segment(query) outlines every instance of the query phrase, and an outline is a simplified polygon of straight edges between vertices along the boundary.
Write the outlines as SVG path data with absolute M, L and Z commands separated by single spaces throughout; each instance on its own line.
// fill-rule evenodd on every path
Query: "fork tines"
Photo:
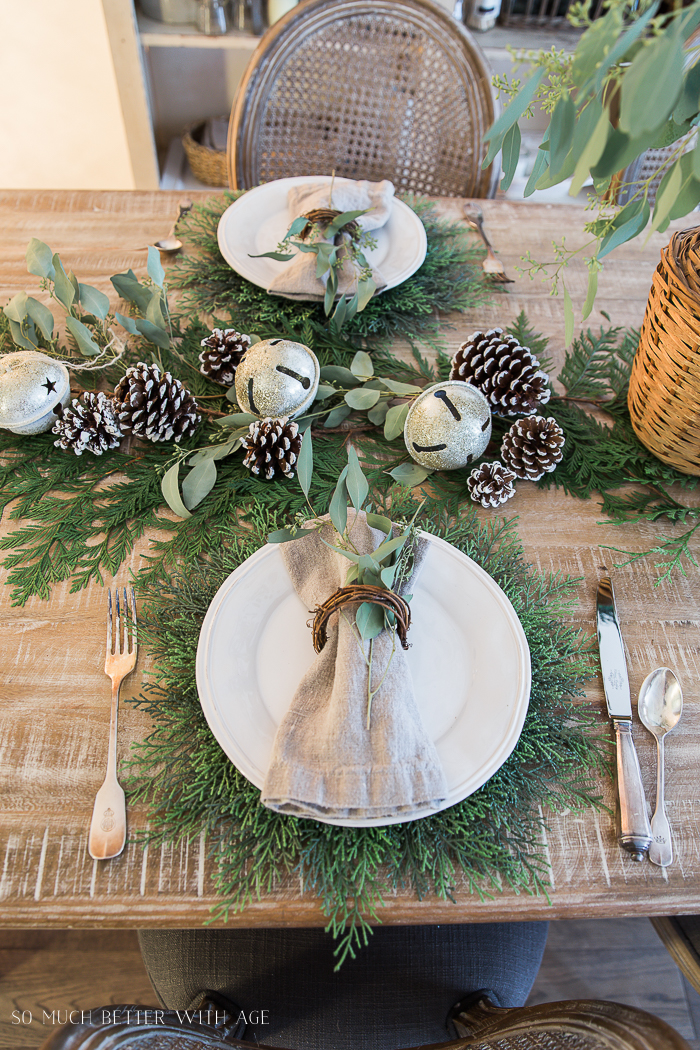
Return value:
M 135 596 L 133 587 L 129 588 L 128 596 L 126 587 L 122 588 L 123 598 L 123 605 L 125 620 L 123 649 L 122 645 L 120 590 L 117 586 L 115 590 L 115 599 L 114 604 L 117 615 L 113 616 L 113 606 L 112 591 L 108 591 L 108 613 L 106 649 L 108 653 L 119 655 L 123 652 L 133 652 L 136 647 L 136 617 Z M 115 622 L 115 630 L 113 633 L 113 618 Z

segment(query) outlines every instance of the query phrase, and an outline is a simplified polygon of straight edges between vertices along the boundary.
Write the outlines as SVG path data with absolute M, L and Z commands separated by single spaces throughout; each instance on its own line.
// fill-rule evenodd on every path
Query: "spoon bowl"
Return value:
M 174 235 L 178 224 L 183 215 L 189 211 L 192 206 L 192 202 L 188 200 L 180 200 L 179 207 L 178 217 L 166 237 L 154 242 L 154 246 L 160 251 L 166 253 L 173 253 L 178 251 L 183 247 L 183 242 Z
M 663 666 L 651 672 L 643 682 L 638 699 L 638 713 L 643 724 L 657 740 L 657 784 L 656 807 L 651 823 L 652 839 L 648 855 L 651 862 L 664 867 L 669 865 L 673 858 L 670 828 L 665 812 L 664 795 L 665 781 L 664 758 L 664 736 L 675 728 L 681 718 L 683 701 L 680 683 L 672 670 Z

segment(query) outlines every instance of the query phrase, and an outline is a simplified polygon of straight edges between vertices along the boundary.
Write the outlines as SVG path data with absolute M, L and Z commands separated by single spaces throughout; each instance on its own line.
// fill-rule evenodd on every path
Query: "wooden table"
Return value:
M 102 670 L 106 595 L 98 585 L 71 596 L 62 584 L 47 602 L 32 600 L 23 608 L 11 608 L 7 589 L 3 594 L 0 630 L 0 665 L 3 669 L 0 714 L 0 925 L 15 926 L 196 926 L 206 921 L 215 898 L 204 838 L 160 849 L 131 846 L 114 862 L 93 862 L 87 852 L 87 833 L 94 795 L 104 775 L 109 719 L 109 684 Z M 686 695 L 683 721 L 667 747 L 667 805 L 675 841 L 675 860 L 668 870 L 633 861 L 617 846 L 612 816 L 600 811 L 567 812 L 550 818 L 546 844 L 553 871 L 552 901 L 506 890 L 483 902 L 458 884 L 456 904 L 417 899 L 409 892 L 390 897 L 381 915 L 386 923 L 426 923 L 666 914 L 700 911 L 700 732 L 698 678 L 700 667 L 700 573 L 654 587 L 654 565 L 646 561 L 613 570 L 634 695 L 648 671 L 662 664 L 675 668 Z M 25 272 L 24 251 L 32 235 L 45 240 L 80 277 L 114 296 L 108 276 L 128 268 L 145 273 L 145 245 L 166 232 L 176 211 L 177 195 L 168 193 L 0 192 L 0 303 L 22 288 L 35 295 L 38 282 Z M 575 620 L 592 634 L 597 578 L 617 558 L 601 544 L 641 551 L 672 532 L 667 526 L 604 525 L 596 501 L 586 503 L 522 483 L 505 512 L 520 515 L 519 530 L 528 558 L 537 569 L 581 576 Z M 516 274 L 520 257 L 529 249 L 537 259 L 550 257 L 553 236 L 578 244 L 583 214 L 578 207 L 482 201 L 486 227 L 515 283 L 470 316 L 455 315 L 448 340 L 455 347 L 474 329 L 509 324 L 523 308 L 534 326 L 552 338 L 551 350 L 558 365 L 563 357 L 563 302 L 549 296 L 549 285 Z M 625 246 L 608 259 L 591 324 L 597 327 L 604 309 L 616 325 L 641 323 L 651 276 L 666 236 L 654 235 L 645 248 Z M 290 883 L 229 921 L 241 925 L 319 925 L 325 922 L 315 899 Z M 120 754 L 149 731 L 148 716 L 123 702 L 120 717 Z M 637 722 L 634 729 L 648 799 L 654 799 L 654 741 Z M 586 290 L 586 267 L 574 262 L 566 277 L 578 315 Z M 127 680 L 123 695 L 139 692 L 149 657 L 142 653 L 136 674 Z M 461 201 L 443 200 L 438 204 L 443 215 L 459 218 Z M 131 830 L 145 826 L 146 813 L 138 808 L 128 812 Z M 594 681 L 588 693 L 605 710 L 601 687 Z M 136 568 L 148 545 L 144 542 L 129 564 Z M 602 787 L 608 804 L 614 805 L 612 786 Z M 5 518 L 0 527 L 3 537 L 12 527 Z

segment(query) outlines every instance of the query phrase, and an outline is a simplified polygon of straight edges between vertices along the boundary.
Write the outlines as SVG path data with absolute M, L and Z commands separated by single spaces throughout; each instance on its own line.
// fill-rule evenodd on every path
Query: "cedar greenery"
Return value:
M 128 786 L 130 799 L 149 803 L 149 829 L 141 838 L 155 844 L 180 840 L 205 831 L 215 865 L 215 884 L 221 899 L 213 918 L 224 918 L 274 889 L 280 880 L 299 879 L 304 891 L 316 893 L 335 939 L 338 966 L 364 944 L 387 896 L 398 888 L 412 888 L 420 898 L 432 892 L 445 901 L 456 899 L 458 872 L 472 892 L 486 898 L 505 885 L 537 894 L 548 892 L 548 868 L 542 839 L 546 817 L 542 811 L 601 804 L 592 785 L 595 776 L 608 768 L 608 746 L 595 730 L 600 720 L 582 697 L 582 685 L 590 676 L 590 641 L 565 621 L 578 581 L 531 573 L 524 563 L 512 520 L 479 521 L 473 510 L 455 522 L 435 506 L 419 518 L 423 527 L 444 538 L 482 565 L 507 593 L 529 639 L 533 673 L 531 700 L 523 732 L 513 754 L 489 782 L 463 802 L 429 818 L 382 828 L 345 828 L 278 814 L 259 804 L 260 792 L 233 767 L 211 735 L 197 698 L 195 667 L 197 641 L 203 617 L 220 583 L 288 519 L 258 502 L 245 517 L 239 512 L 221 533 L 222 548 L 170 578 L 153 576 L 138 589 L 148 601 L 139 621 L 156 663 L 152 678 L 137 702 L 151 717 L 155 726 L 148 739 L 136 746 Z M 418 507 L 406 491 L 389 493 L 394 515 L 411 515 Z M 381 508 L 388 498 L 383 487 L 372 493 Z

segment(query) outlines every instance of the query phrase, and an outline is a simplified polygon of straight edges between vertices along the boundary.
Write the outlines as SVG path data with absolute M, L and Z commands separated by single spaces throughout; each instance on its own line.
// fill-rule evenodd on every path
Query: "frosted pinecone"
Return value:
M 290 478 L 294 477 L 294 468 L 298 458 L 302 440 L 297 423 L 285 417 L 277 418 L 267 417 L 250 424 L 249 433 L 243 438 L 242 445 L 247 451 L 242 463 L 255 475 L 270 480 L 279 475 Z
M 79 457 L 85 450 L 99 456 L 104 452 L 118 447 L 123 436 L 111 399 L 102 392 L 94 393 L 84 391 L 79 398 L 72 401 L 70 407 L 64 408 L 60 403 L 53 409 L 58 418 L 51 431 L 59 436 L 54 445 L 65 450 L 71 450 Z
M 170 373 L 162 373 L 157 365 L 140 362 L 135 366 L 130 367 L 115 389 L 114 398 L 115 407 L 121 427 L 154 442 L 173 440 L 177 442 L 195 430 L 200 420 L 195 399 L 179 380 L 172 377 Z
M 200 371 L 211 380 L 226 387 L 231 387 L 234 383 L 236 370 L 251 342 L 250 336 L 240 333 L 234 329 L 214 329 L 209 336 L 201 341 L 202 351 L 199 356 L 200 366 Z
M 515 482 L 516 476 L 513 471 L 498 461 L 487 463 L 473 469 L 466 481 L 472 501 L 479 502 L 484 508 L 496 507 L 504 503 L 515 494 Z
M 554 470 L 563 457 L 562 449 L 565 442 L 564 432 L 553 417 L 529 416 L 515 422 L 504 436 L 501 449 L 501 459 L 519 478 L 537 481 L 546 473 Z
M 486 397 L 493 412 L 502 415 L 534 414 L 540 406 L 547 403 L 551 395 L 548 385 L 549 377 L 540 367 L 540 363 L 528 348 L 520 346 L 515 338 L 498 327 L 486 332 L 477 331 L 459 348 L 453 357 L 450 378 L 466 381 L 477 387 Z

